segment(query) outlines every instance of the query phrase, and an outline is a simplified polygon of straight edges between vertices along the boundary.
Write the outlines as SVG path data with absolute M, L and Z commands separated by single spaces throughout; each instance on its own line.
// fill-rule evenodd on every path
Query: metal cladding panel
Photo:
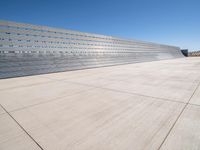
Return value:
M 180 48 L 172 46 L 158 44 L 134 40 L 127 40 L 113 37 L 67 30 L 53 28 L 42 26 L 3 21 L 0 21 L 0 78 L 5 78 L 21 76 L 32 75 L 64 71 L 83 69 L 90 68 L 134 63 L 176 58 L 183 57 Z

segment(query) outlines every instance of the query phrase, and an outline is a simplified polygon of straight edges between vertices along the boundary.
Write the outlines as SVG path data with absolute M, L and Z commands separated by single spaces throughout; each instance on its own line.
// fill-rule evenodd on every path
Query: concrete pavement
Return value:
M 0 150 L 36 150 L 40 149 L 49 150 L 131 150 L 156 150 L 160 149 L 165 150 L 200 150 L 200 58 L 182 58 L 180 59 L 166 60 L 134 64 L 115 66 L 74 71 L 16 78 L 0 80 Z

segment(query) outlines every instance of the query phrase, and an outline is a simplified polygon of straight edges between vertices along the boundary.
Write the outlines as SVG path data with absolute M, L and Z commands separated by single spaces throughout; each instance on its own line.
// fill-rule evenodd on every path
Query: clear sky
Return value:
M 61 28 L 77 30 L 81 31 L 115 36 L 124 38 L 135 39 L 173 45 L 183 48 L 187 48 L 190 50 L 200 50 L 200 0 L 54 0 L 0 0 L 0 19 L 34 24 L 39 25 L 44 25 Z

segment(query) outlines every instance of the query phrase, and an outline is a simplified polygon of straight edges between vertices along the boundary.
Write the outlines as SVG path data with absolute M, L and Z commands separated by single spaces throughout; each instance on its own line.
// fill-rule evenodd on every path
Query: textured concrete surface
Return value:
M 0 115 L 5 113 L 5 112 L 1 106 L 0 109 Z
M 200 88 L 199 86 L 192 98 L 190 102 L 192 104 L 200 105 Z
M 0 117 L 0 149 L 2 150 L 6 149 L 5 150 L 9 149 L 7 150 L 30 150 L 28 149 L 34 150 L 38 150 L 40 149 L 37 145 L 19 126 L 9 115 L 5 114 L 1 114 Z
M 118 66 L 91 69 L 41 75 L 0 80 L 0 149 L 5 150 L 27 149 L 32 150 L 38 149 L 51 150 L 133 150 L 156 150 L 160 149 L 165 150 L 200 150 L 200 116 L 200 91 L 199 87 L 200 79 L 200 58 L 180 58 L 182 59 L 167 60 Z
M 166 141 L 161 149 L 168 150 L 174 149 L 181 150 L 199 150 L 200 148 L 200 106 L 190 105 L 188 105 L 173 129 L 170 134 Z

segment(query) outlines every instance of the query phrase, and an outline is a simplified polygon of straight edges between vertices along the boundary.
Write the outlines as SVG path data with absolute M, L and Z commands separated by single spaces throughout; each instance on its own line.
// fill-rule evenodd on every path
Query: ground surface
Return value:
M 92 69 L 50 74 L 9 79 L 0 80 L 0 150 L 37 150 L 41 149 L 48 150 L 147 150 L 200 150 L 200 144 L 200 58 L 179 59 L 151 62 L 117 66 Z

